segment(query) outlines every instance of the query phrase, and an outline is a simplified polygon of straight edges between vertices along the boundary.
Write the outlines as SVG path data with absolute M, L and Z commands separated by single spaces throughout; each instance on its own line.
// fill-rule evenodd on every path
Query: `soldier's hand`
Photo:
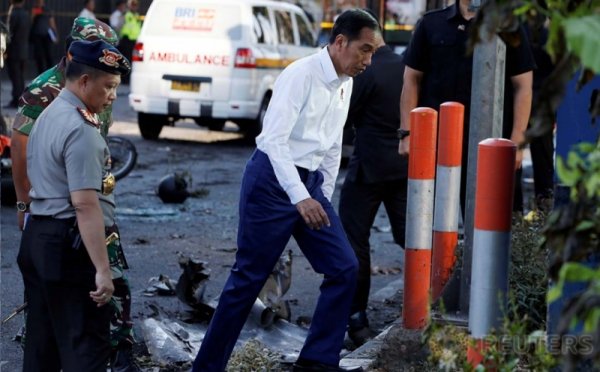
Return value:
M 319 229 L 324 226 L 330 227 L 330 223 L 329 219 L 321 204 L 314 199 L 310 198 L 303 200 L 296 204 L 297 209 L 303 218 L 305 222 L 311 229 Z
M 111 300 L 114 289 L 112 280 L 112 276 L 110 270 L 100 272 L 96 272 L 95 280 L 96 286 L 96 291 L 91 291 L 90 296 L 94 302 L 96 302 L 98 307 L 102 306 L 106 304 Z
M 408 136 L 403 139 L 400 140 L 399 145 L 398 152 L 401 156 L 405 156 L 409 155 L 410 139 L 410 137 Z

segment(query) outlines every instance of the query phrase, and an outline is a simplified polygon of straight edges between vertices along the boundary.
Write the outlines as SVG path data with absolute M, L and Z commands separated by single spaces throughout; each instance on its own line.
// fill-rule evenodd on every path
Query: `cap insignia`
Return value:
M 104 64 L 111 67 L 118 68 L 119 66 L 119 62 L 123 57 L 120 55 L 114 52 L 107 49 L 103 49 L 102 52 L 103 52 L 103 56 L 99 58 L 99 61 Z

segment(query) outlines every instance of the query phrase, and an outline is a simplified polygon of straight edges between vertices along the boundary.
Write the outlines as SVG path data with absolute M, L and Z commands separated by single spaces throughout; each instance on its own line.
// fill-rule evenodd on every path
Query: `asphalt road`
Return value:
M 144 295 L 149 279 L 162 274 L 176 280 L 182 272 L 177 261 L 182 254 L 206 261 L 211 272 L 206 294 L 207 299 L 213 298 L 219 294 L 234 259 L 238 218 L 238 196 L 241 177 L 245 163 L 254 147 L 242 139 L 234 123 L 228 123 L 224 132 L 211 132 L 195 125 L 192 121 L 180 122 L 174 127 L 165 127 L 158 141 L 146 141 L 141 138 L 136 121 L 136 116 L 127 103 L 128 86 L 121 86 L 113 112 L 116 121 L 110 133 L 128 138 L 137 146 L 138 164 L 131 174 L 118 183 L 116 191 L 117 217 L 127 258 L 131 268 L 127 272 L 133 292 L 133 316 L 136 327 L 138 341 L 144 341 L 138 326 L 140 321 L 151 313 L 148 305 L 154 302 L 176 318 L 183 308 L 176 297 L 148 297 Z M 0 211 L 1 227 L 1 290 L 0 319 L 4 318 L 23 302 L 23 285 L 16 261 L 20 236 L 16 223 L 16 213 L 13 207 L 2 206 Z M 381 209 L 372 232 L 373 264 L 387 274 L 373 276 L 372 293 L 401 278 L 402 274 L 395 270 L 403 267 L 403 253 L 393 242 L 385 211 Z M 292 321 L 301 316 L 310 317 L 318 295 L 321 276 L 314 272 L 293 240 L 288 244 L 293 253 L 292 286 L 285 298 L 291 300 Z M 207 195 L 188 199 L 182 204 L 163 204 L 154 192 L 161 178 L 175 172 L 187 174 L 191 182 L 187 189 Z M 24 321 L 21 315 L 1 326 L 0 370 L 5 371 L 21 370 L 22 350 L 12 339 Z M 373 326 L 380 328 L 391 319 L 388 313 L 373 311 Z M 9 98 L 9 85 L 4 79 L 2 83 L 1 106 L 5 105 Z M 10 122 L 15 111 L 3 109 L 3 114 Z M 337 183 L 339 188 L 344 176 L 343 169 Z M 338 203 L 339 189 L 334 195 L 334 205 Z

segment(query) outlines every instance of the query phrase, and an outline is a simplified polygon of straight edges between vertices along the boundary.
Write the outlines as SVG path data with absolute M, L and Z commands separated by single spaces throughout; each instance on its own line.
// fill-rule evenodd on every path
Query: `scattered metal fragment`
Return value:
M 156 305 L 149 305 L 154 312 L 151 317 L 144 319 L 141 326 L 146 344 L 153 359 L 162 365 L 174 365 L 181 366 L 193 361 L 204 337 L 208 323 L 214 312 L 218 299 L 207 301 L 204 296 L 210 273 L 207 263 L 187 257 L 180 257 L 179 264 L 183 271 L 177 283 L 163 275 L 151 279 L 152 286 L 146 291 L 150 295 L 176 293 L 178 298 L 192 309 L 191 313 L 183 316 L 193 324 L 185 323 L 167 314 Z M 270 367 L 280 362 L 290 363 L 296 360 L 307 335 L 307 329 L 300 327 L 289 322 L 291 315 L 289 303 L 282 298 L 291 286 L 292 251 L 289 251 L 280 258 L 255 302 L 238 339 L 235 350 L 239 349 L 247 341 L 254 340 L 238 358 L 241 363 L 249 364 L 247 368 L 229 370 L 234 371 L 272 371 L 281 369 Z
M 142 293 L 146 296 L 162 295 L 163 296 L 171 296 L 176 294 L 176 289 L 177 282 L 172 280 L 167 276 L 162 274 L 157 277 L 153 277 L 149 279 L 150 286 Z

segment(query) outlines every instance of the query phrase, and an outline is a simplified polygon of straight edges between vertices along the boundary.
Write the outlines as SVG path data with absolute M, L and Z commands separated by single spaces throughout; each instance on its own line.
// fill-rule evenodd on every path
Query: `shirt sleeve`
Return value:
M 63 152 L 67 176 L 69 190 L 70 192 L 89 189 L 100 191 L 101 187 L 103 171 L 104 147 L 104 143 L 96 129 L 89 125 L 82 123 L 73 130 L 66 139 Z
M 519 28 L 520 44 L 514 47 L 507 47 L 506 74 L 511 77 L 534 70 L 536 66 L 528 36 L 524 27 L 520 26 Z
M 426 68 L 426 64 L 429 59 L 427 42 L 427 38 L 424 18 L 421 18 L 416 25 L 404 58 L 405 65 L 419 71 L 424 72 Z
M 343 132 L 342 130 L 339 137 L 334 143 L 325 156 L 319 167 L 319 171 L 323 174 L 324 178 L 322 189 L 324 195 L 330 202 L 335 188 L 335 183 L 339 171 L 341 160 L 341 155 L 343 136 Z
M 291 133 L 298 119 L 301 110 L 307 98 L 311 81 L 310 75 L 303 69 L 285 69 L 275 83 L 272 97 L 264 119 L 262 132 L 257 140 L 260 144 L 259 148 L 267 154 L 273 167 L 277 180 L 289 197 L 292 204 L 296 204 L 301 201 L 311 197 L 301 180 L 292 158 L 288 141 Z
M 19 132 L 24 135 L 29 136 L 32 130 L 36 120 L 32 118 L 27 116 L 21 112 L 17 112 L 14 120 L 12 129 Z

